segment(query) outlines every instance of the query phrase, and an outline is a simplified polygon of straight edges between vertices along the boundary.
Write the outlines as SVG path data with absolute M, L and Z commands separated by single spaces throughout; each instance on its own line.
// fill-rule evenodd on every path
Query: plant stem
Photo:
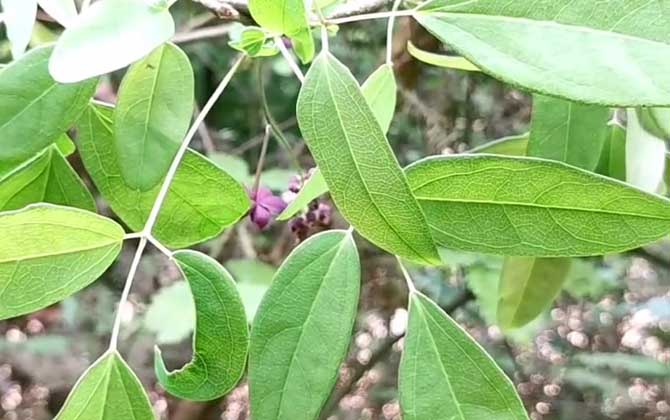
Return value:
M 169 188 L 175 176 L 180 163 L 187 150 L 190 143 L 197 131 L 199 126 L 203 123 L 207 115 L 218 100 L 242 62 L 244 61 L 245 56 L 241 53 L 231 68 L 220 83 L 199 114 L 189 130 L 178 151 L 169 169 L 145 226 L 143 231 L 145 236 L 149 237 L 156 222 L 160 211 L 169 190 Z
M 386 61 L 387 65 L 392 66 L 393 64 L 392 55 L 393 57 L 393 32 L 395 21 L 396 15 L 394 14 L 389 18 L 387 30 L 387 50 Z M 397 12 L 398 9 L 403 0 L 396 0 L 392 8 L 392 12 Z
M 327 29 L 325 25 L 321 25 L 321 35 L 322 49 L 325 53 L 329 51 L 329 38 Z
M 301 83 L 304 83 L 304 76 L 301 70 L 285 46 L 281 37 L 275 37 L 274 40 L 281 53 L 298 79 L 299 79 Z
M 257 165 L 253 187 L 252 191 L 255 195 L 257 193 L 260 186 L 261 175 L 264 164 L 271 132 L 271 126 L 267 123 L 265 127 L 265 132 L 259 158 Z
M 352 16 L 341 18 L 333 19 L 329 19 L 328 22 L 330 24 L 336 24 L 336 25 L 360 21 L 376 19 L 382 19 L 394 17 L 408 16 L 412 16 L 415 12 L 412 10 L 401 10 L 403 11 L 398 11 L 382 12 L 366 14 Z
M 142 232 L 125 235 L 128 239 L 140 237 L 140 241 L 130 268 L 119 303 L 110 341 L 109 350 L 113 351 L 117 349 L 121 320 L 121 311 L 127 300 L 143 253 L 149 241 L 169 257 L 173 254 L 157 240 L 153 237 L 152 232 L 163 204 L 181 161 L 186 152 L 191 141 L 197 132 L 199 127 L 204 121 L 206 117 L 222 94 L 245 57 L 242 53 L 235 61 L 233 65 L 218 86 L 196 118 L 185 137 L 170 167 Z
M 128 300 L 129 295 L 133 281 L 137 271 L 144 250 L 147 244 L 147 237 L 141 237 L 128 274 L 120 300 L 118 304 L 117 312 L 115 318 L 109 346 L 109 351 L 114 351 L 117 349 L 119 332 L 121 323 L 122 311 L 124 306 Z

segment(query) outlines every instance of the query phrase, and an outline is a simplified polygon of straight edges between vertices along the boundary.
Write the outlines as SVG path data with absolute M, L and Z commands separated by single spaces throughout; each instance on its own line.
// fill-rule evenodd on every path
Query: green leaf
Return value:
M 279 51 L 272 40 L 267 38 L 266 32 L 259 28 L 255 27 L 248 27 L 243 29 L 236 38 L 233 38 L 231 33 L 231 41 L 229 42 L 229 46 L 241 52 L 245 53 L 250 57 L 265 57 L 277 55 Z
M 536 94 L 533 99 L 533 112 L 527 156 L 544 158 L 564 162 L 591 171 L 597 167 L 603 147 L 609 133 L 608 123 L 611 113 L 609 108 L 595 105 L 587 105 Z
M 609 177 L 623 181 L 626 181 L 626 160 L 625 156 L 626 150 L 626 130 L 617 123 L 611 123 L 609 129 L 609 134 L 603 149 L 601 159 L 596 172 Z
M 247 183 L 251 178 L 249 163 L 244 159 L 238 156 L 218 152 L 208 155 L 213 162 L 222 168 L 225 168 L 226 172 L 241 184 Z
M 48 73 L 47 64 L 53 47 L 43 47 L 31 51 L 19 60 L 11 64 L 0 73 L 0 160 L 22 161 L 30 158 L 56 140 L 68 130 L 85 109 L 96 88 L 97 81 L 93 80 L 71 85 L 63 85 L 54 81 Z
M 384 64 L 373 73 L 369 77 L 361 87 L 361 91 L 384 133 L 388 132 L 395 113 L 397 92 L 397 87 L 392 65 Z
M 11 50 L 14 60 L 19 60 L 24 53 L 31 39 L 32 34 L 37 12 L 37 0 L 0 0 L 0 5 L 2 6 L 7 37 L 11 44 Z
M 93 212 L 96 211 L 95 201 L 77 174 L 54 144 L 32 159 L 16 169 L 0 181 L 0 210 L 4 211 L 20 209 L 29 204 L 42 202 L 79 208 Z
M 272 283 L 275 272 L 275 267 L 257 260 L 251 260 L 239 259 L 226 262 L 226 266 L 235 279 L 238 281 L 237 287 L 244 305 L 248 320 L 251 324 L 259 307 L 263 297 Z
M 63 407 L 54 420 L 114 420 L 118 419 L 151 420 L 155 419 L 150 402 L 139 380 L 117 351 L 110 351 L 104 355 L 89 368 L 78 381 L 68 397 Z
M 531 6 L 526 2 L 510 2 L 503 0 L 433 0 L 421 7 L 415 15 L 421 25 L 484 71 L 506 82 L 532 91 L 582 102 L 618 106 L 666 106 L 670 104 L 670 90 L 658 87 L 670 85 L 670 62 L 664 58 L 670 54 L 670 26 L 649 24 L 660 16 L 667 16 L 670 12 L 670 3 L 644 0 L 614 0 L 605 2 L 562 0 L 540 0 Z
M 196 323 L 193 347 L 193 360 L 178 371 L 168 372 L 162 358 L 160 351 L 156 346 L 155 363 L 156 375 L 162 387 L 172 394 L 181 398 L 198 401 L 209 401 L 223 396 L 235 387 L 244 373 L 249 344 L 249 335 L 246 315 L 235 283 L 229 273 L 214 260 L 203 254 L 193 251 L 179 251 L 174 253 L 173 257 L 189 284 L 194 298 L 196 310 Z
M 477 72 L 481 71 L 479 68 L 463 57 L 457 56 L 449 56 L 425 51 L 417 47 L 409 40 L 407 45 L 408 51 L 413 57 L 422 62 L 436 66 L 441 67 L 459 70 Z
M 317 57 L 306 76 L 298 101 L 298 121 L 308 146 L 324 176 L 336 205 L 345 218 L 367 239 L 384 249 L 412 261 L 433 264 L 439 260 L 428 226 L 417 202 L 379 124 L 361 92 L 358 84 L 349 70 L 327 51 Z
M 372 74 L 361 87 L 362 93 L 384 132 L 388 132 L 395 112 L 397 91 L 397 87 L 392 66 L 383 65 Z M 281 221 L 289 219 L 308 206 L 310 202 L 329 191 L 325 180 L 318 166 L 310 177 L 305 183 L 296 197 L 278 217 L 277 220 Z
M 171 285 L 162 289 L 152 297 L 151 303 L 147 309 L 144 320 L 144 327 L 156 335 L 156 341 L 160 344 L 175 344 L 187 338 L 191 333 L 196 322 L 195 315 L 195 306 L 192 295 L 188 285 L 185 281 L 178 281 Z
M 468 153 L 473 153 L 491 154 L 515 156 L 525 156 L 527 151 L 530 133 L 526 133 L 518 135 L 503 138 L 484 144 L 469 151 Z
M 415 292 L 410 295 L 409 319 L 407 334 L 399 371 L 399 389 L 403 420 L 464 420 L 485 419 L 508 420 L 528 420 L 527 415 L 512 383 L 486 352 L 455 322 L 436 304 L 420 293 Z
M 499 298 L 497 313 L 497 319 L 500 326 L 505 329 L 516 328 L 526 325 L 548 308 L 559 293 L 568 275 L 572 259 L 563 258 L 511 257 L 505 259 L 500 281 Z
M 76 19 L 78 14 L 74 0 L 37 0 L 37 2 L 42 9 L 59 23 L 65 27 L 68 27 L 73 24 Z
M 325 180 L 319 168 L 316 168 L 309 178 L 304 183 L 298 194 L 295 198 L 276 219 L 279 221 L 284 221 L 290 219 L 296 214 L 309 206 L 310 202 L 329 191 Z
M 56 140 L 55 145 L 59 152 L 65 157 L 72 155 L 76 151 L 76 147 L 74 143 L 71 139 L 67 134 L 63 134 Z
M 179 168 L 170 189 L 153 232 L 159 240 L 168 246 L 176 248 L 185 247 L 208 240 L 218 235 L 227 227 L 235 223 L 247 213 L 250 205 L 247 193 L 241 185 L 220 168 L 200 154 L 189 150 Z M 131 229 L 138 231 L 143 228 L 159 191 L 160 185 L 144 193 L 125 184 L 121 175 L 117 155 L 113 144 L 112 109 L 103 107 L 89 107 L 79 122 L 79 135 L 77 142 L 84 165 L 102 195 L 109 203 L 112 209 Z
M 357 310 L 360 284 L 360 264 L 354 241 L 349 232 L 333 230 L 313 236 L 296 248 L 280 268 L 271 287 L 262 302 L 252 327 L 249 363 L 249 384 L 252 417 L 256 420 L 288 420 L 316 418 L 336 381 L 340 365 L 347 351 Z
M 292 39 L 294 50 L 303 63 L 310 62 L 314 56 L 315 48 L 309 24 L 304 2 L 303 0 L 249 0 L 249 9 L 254 20 L 262 27 L 270 31 L 285 35 Z
M 9 241 L 0 242 L 0 319 L 7 319 L 38 310 L 60 301 L 87 286 L 99 277 L 113 262 L 120 251 L 124 236 L 124 230 L 115 222 L 87 211 L 45 204 L 28 206 L 20 211 L 0 213 L 0 230 Z
M 411 186 L 427 217 L 437 244 L 444 247 L 458 250 L 514 256 L 554 257 L 599 255 L 632 249 L 659 239 L 670 232 L 670 202 L 662 197 L 646 193 L 623 183 L 557 162 L 533 158 L 517 158 L 488 155 L 462 155 L 450 157 L 435 157 L 422 160 L 410 166 L 406 171 Z
M 128 0 L 99 0 L 88 7 L 60 37 L 49 64 L 49 69 L 54 79 L 64 83 L 72 83 L 118 70 L 142 58 L 172 37 L 175 32 L 175 24 L 167 8 L 154 7 L 148 1 Z
M 189 59 L 183 51 L 173 44 L 167 43 L 153 51 L 149 56 L 130 67 L 120 86 L 118 102 L 114 115 L 114 141 L 121 173 L 127 185 L 145 192 L 156 186 L 165 176 L 189 127 L 193 112 L 194 100 L 194 75 Z
M 628 124 L 626 132 L 625 160 L 626 178 L 627 182 L 645 191 L 652 192 L 657 192 L 662 182 L 665 169 L 665 160 L 666 146 L 664 140 L 647 131 L 641 124 L 637 113 L 633 108 L 628 111 Z
M 670 108 L 637 108 L 636 112 L 640 125 L 647 131 L 656 137 L 657 137 L 666 141 L 670 139 Z

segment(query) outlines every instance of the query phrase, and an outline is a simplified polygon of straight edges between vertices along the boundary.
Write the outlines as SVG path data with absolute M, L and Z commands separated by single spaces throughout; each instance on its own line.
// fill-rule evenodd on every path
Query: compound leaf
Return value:
M 101 0 L 95 2 L 82 13 L 61 35 L 49 64 L 49 69 L 53 78 L 62 83 L 76 82 L 118 70 L 142 58 L 172 37 L 175 31 L 175 24 L 172 17 L 166 7 L 152 5 L 150 1 L 126 0 Z
M 361 92 L 360 88 L 350 71 L 327 51 L 317 57 L 308 72 L 298 100 L 298 121 L 308 146 L 324 176 L 336 205 L 345 218 L 365 237 L 387 251 L 424 264 L 435 264 L 439 258 L 423 214 L 416 200 L 379 124 Z
M 670 62 L 664 58 L 670 55 L 670 27 L 659 23 L 670 13 L 670 4 L 665 2 L 642 0 L 610 0 L 606 1 L 542 0 L 533 3 L 496 0 L 433 0 L 420 7 L 415 16 L 423 26 L 482 70 L 504 81 L 533 91 L 583 102 L 617 106 L 670 105 L 670 90 L 661 87 L 670 86 Z
M 125 232 L 119 225 L 108 219 L 86 211 L 46 204 L 30 205 L 23 210 L 0 213 L 0 230 L 9 241 L 0 241 L 0 319 L 7 319 L 38 310 L 60 301 L 87 286 L 95 280 L 113 263 L 121 248 Z
M 455 322 L 436 304 L 420 293 L 414 292 L 410 294 L 409 321 L 399 373 L 399 389 L 403 420 L 462 420 L 485 419 L 508 420 L 528 420 L 527 415 L 512 383 L 484 350 Z
M 113 420 L 117 419 L 154 420 L 155 418 L 150 402 L 138 378 L 122 358 L 118 352 L 112 351 L 102 356 L 81 377 L 69 395 L 63 407 L 54 420 Z
M 247 194 L 243 186 L 215 164 L 196 152 L 189 150 L 179 168 L 170 189 L 153 232 L 159 240 L 168 246 L 178 248 L 185 247 L 202 242 L 218 235 L 227 227 L 235 223 L 247 213 L 250 205 Z M 90 106 L 79 122 L 79 135 L 77 142 L 84 165 L 102 195 L 109 203 L 112 209 L 130 228 L 137 231 L 143 228 L 160 188 L 160 184 L 145 193 L 130 187 L 125 183 L 120 171 L 118 158 L 113 144 L 112 109 L 104 107 L 96 107 Z
M 0 74 L 0 161 L 23 161 L 30 158 L 60 137 L 72 125 L 85 109 L 96 88 L 97 80 L 91 80 L 80 83 L 68 85 L 59 84 L 49 75 L 47 64 L 53 48 L 48 46 L 33 50 L 4 69 Z
M 311 237 L 292 252 L 277 273 L 271 287 L 263 299 L 252 326 L 249 364 L 250 399 L 253 418 L 257 420 L 295 420 L 316 418 L 334 386 L 340 365 L 347 352 L 357 309 L 360 284 L 360 264 L 354 241 L 350 233 L 343 231 L 329 231 Z
M 128 186 L 144 191 L 150 190 L 164 178 L 188 129 L 193 111 L 194 97 L 194 81 L 193 70 L 186 54 L 174 44 L 167 43 L 153 51 L 149 56 L 131 66 L 120 85 L 118 102 L 114 115 L 114 138 L 120 170 Z
M 453 157 L 435 157 L 422 160 L 408 167 L 406 173 L 415 195 L 423 208 L 437 244 L 446 248 L 476 252 L 514 256 L 554 257 L 599 255 L 632 249 L 659 239 L 670 232 L 670 202 L 660 196 L 649 194 L 623 183 L 557 162 L 539 159 L 488 155 L 461 155 Z
M 196 314 L 196 323 L 193 347 L 193 360 L 178 371 L 168 372 L 159 350 L 156 346 L 155 365 L 156 375 L 162 387 L 172 394 L 182 398 L 198 401 L 208 401 L 221 397 L 233 389 L 244 373 L 249 344 L 248 326 L 244 308 L 234 281 L 228 272 L 213 259 L 195 251 L 178 251 L 172 255 L 189 284 L 195 302 Z

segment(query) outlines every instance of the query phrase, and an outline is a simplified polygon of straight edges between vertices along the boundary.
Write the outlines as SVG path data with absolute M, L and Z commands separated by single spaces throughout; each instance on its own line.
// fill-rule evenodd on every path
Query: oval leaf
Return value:
M 0 210 L 4 211 L 20 209 L 29 204 L 44 202 L 79 208 L 93 212 L 96 211 L 95 201 L 77 174 L 54 144 L 35 157 L 14 170 L 0 181 Z
M 69 27 L 74 22 L 78 15 L 75 3 L 75 0 L 36 0 L 42 9 L 59 23 L 65 27 Z
M 68 397 L 63 407 L 54 420 L 114 420 L 118 419 L 151 420 L 155 419 L 151 405 L 142 385 L 137 377 L 118 353 L 114 351 L 105 354 L 84 373 L 75 386 Z
M 539 159 L 488 155 L 461 155 L 453 157 L 437 157 L 425 159 L 410 166 L 406 171 L 410 184 L 426 215 L 437 243 L 446 248 L 477 252 L 515 256 L 536 256 L 551 257 L 599 255 L 632 249 L 659 239 L 670 232 L 670 201 L 658 196 L 646 193 L 623 183 L 578 169 L 558 162 Z
M 189 127 L 194 106 L 194 77 L 189 58 L 176 46 L 169 43 L 158 48 L 143 60 L 133 65 L 126 74 L 120 87 L 118 103 L 114 115 L 114 137 L 120 169 L 125 181 L 130 187 L 146 191 L 157 185 L 165 176 Z
M 245 311 L 234 281 L 228 272 L 213 259 L 195 251 L 179 251 L 174 253 L 173 257 L 187 280 L 194 298 L 196 310 L 196 323 L 193 347 L 193 360 L 178 371 L 168 373 L 159 350 L 156 346 L 155 365 L 156 375 L 162 387 L 175 396 L 196 401 L 208 401 L 221 397 L 234 388 L 241 378 L 245 369 L 249 343 L 249 335 Z
M 329 53 L 325 52 L 317 57 L 306 76 L 298 101 L 298 121 L 304 137 L 330 189 L 331 195 L 341 213 L 363 236 L 387 251 L 424 264 L 434 264 L 439 260 L 428 226 L 417 202 L 379 124 L 362 94 L 358 84 L 348 69 Z
M 10 39 L 12 55 L 15 60 L 18 60 L 24 53 L 31 39 L 32 34 L 37 12 L 37 0 L 0 0 L 6 25 L 7 38 Z
M 60 301 L 87 286 L 95 280 L 113 263 L 121 248 L 124 236 L 124 230 L 113 221 L 86 211 L 44 204 L 30 206 L 20 211 L 0 213 L 0 232 L 12 241 L 0 242 L 0 319 L 7 319 L 38 310 Z
M 342 231 L 331 231 L 311 237 L 292 252 L 277 273 L 271 287 L 263 299 L 254 321 L 252 329 L 249 363 L 249 376 L 251 409 L 254 420 L 295 420 L 316 418 L 335 383 L 340 365 L 347 351 L 357 309 L 360 284 L 360 264 L 356 248 L 350 233 Z
M 49 69 L 53 78 L 62 83 L 72 83 L 118 70 L 142 58 L 172 37 L 175 31 L 175 24 L 167 8 L 152 6 L 149 1 L 133 0 L 101 0 L 95 2 L 82 13 L 70 27 L 66 29 L 59 40 L 49 63 Z
M 439 307 L 421 293 L 413 292 L 410 296 L 408 328 L 399 371 L 399 389 L 403 420 L 464 420 L 485 419 L 508 420 L 528 420 L 527 415 L 511 381 L 474 339 L 470 336 Z
M 609 133 L 608 123 L 611 112 L 609 108 L 595 105 L 587 105 L 541 95 L 534 95 L 530 138 L 527 155 L 559 161 L 591 171 L 597 167 L 603 147 Z
M 315 50 L 314 43 L 306 13 L 304 0 L 249 0 L 249 10 L 254 20 L 261 26 L 270 31 L 285 35 L 292 39 L 294 50 L 304 64 L 312 60 Z
M 53 48 L 45 47 L 33 50 L 0 72 L 0 161 L 9 160 L 26 160 L 55 141 L 68 130 L 85 109 L 96 88 L 97 80 L 92 80 L 72 85 L 63 85 L 54 81 L 49 74 L 47 64 Z
M 242 185 L 213 163 L 198 153 L 189 150 L 181 163 L 161 211 L 154 229 L 154 235 L 167 246 L 178 248 L 185 247 L 202 242 L 218 235 L 227 227 L 235 223 L 246 214 L 250 206 L 247 193 Z M 77 142 L 84 165 L 99 190 L 114 211 L 131 229 L 138 231 L 143 228 L 160 188 L 160 184 L 148 191 L 144 192 L 129 187 L 124 181 L 120 171 L 118 159 L 113 143 L 112 109 L 103 107 L 89 107 L 79 122 L 79 135 Z
M 510 257 L 505 259 L 500 281 L 497 317 L 499 325 L 505 329 L 522 327 L 533 320 L 550 306 L 560 291 L 567 278 L 571 264 L 571 259 L 564 258 Z
M 452 47 L 484 71 L 504 81 L 533 91 L 583 102 L 617 106 L 670 105 L 670 90 L 658 87 L 670 85 L 670 61 L 665 59 L 670 53 L 670 27 L 666 25 L 649 25 L 650 19 L 670 14 L 670 3 L 644 0 L 633 0 L 610 2 L 559 0 L 542 0 L 529 7 L 527 2 L 510 2 L 499 0 L 434 0 L 421 7 L 415 16 L 420 23 L 442 41 Z

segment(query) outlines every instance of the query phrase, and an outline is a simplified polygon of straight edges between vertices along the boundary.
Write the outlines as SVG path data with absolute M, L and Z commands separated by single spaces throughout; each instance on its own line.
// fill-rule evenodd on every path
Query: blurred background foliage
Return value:
M 555 305 L 526 328 L 504 333 L 495 324 L 498 280 L 502 258 L 450 252 L 445 268 L 412 268 L 418 288 L 439 302 L 488 350 L 514 381 L 533 420 L 670 419 L 670 240 L 629 254 L 577 260 Z M 0 322 L 0 418 L 4 420 L 52 419 L 80 373 L 105 349 L 116 305 L 133 252 L 129 243 L 118 262 L 94 285 L 60 304 L 28 316 Z M 453 71 L 427 66 L 412 59 L 405 51 L 407 40 L 427 50 L 439 51 L 438 42 L 407 19 L 399 19 L 394 42 L 394 60 L 400 87 L 398 110 L 388 137 L 401 163 L 406 164 L 427 155 L 462 152 L 500 137 L 526 132 L 531 109 L 530 96 L 481 74 Z M 264 124 L 263 99 L 288 141 L 288 149 L 272 141 L 260 181 L 278 195 L 290 198 L 289 184 L 293 177 L 304 174 L 313 164 L 296 127 L 295 104 L 300 85 L 284 61 L 276 57 L 247 61 L 209 117 L 194 145 L 241 181 L 250 183 L 256 170 Z M 359 315 L 348 359 L 342 366 L 339 382 L 323 412 L 323 419 L 400 419 L 396 390 L 397 370 L 406 320 L 406 290 L 394 259 L 358 237 L 363 267 L 363 285 Z M 170 366 L 179 366 L 189 360 L 194 316 L 190 292 L 175 268 L 157 251 L 144 259 L 128 305 L 123 308 L 124 322 L 121 350 L 149 390 L 155 411 L 161 420 L 248 419 L 247 389 L 244 382 L 224 400 L 203 404 L 173 400 L 154 384 L 152 346 L 159 343 Z M 299 240 L 289 223 L 276 223 L 262 232 L 247 220 L 200 248 L 223 263 L 235 276 L 251 319 L 278 266 Z M 225 22 L 194 2 L 181 1 L 172 8 L 179 26 L 177 41 L 191 58 L 196 76 L 198 104 L 204 103 L 237 54 L 226 44 L 242 25 Z M 345 25 L 331 42 L 331 51 L 347 65 L 361 82 L 384 61 L 385 20 Z M 33 45 L 54 41 L 59 29 L 42 14 L 33 36 Z M 103 79 L 97 97 L 113 103 L 122 72 Z M 345 226 L 336 212 L 323 223 L 309 225 L 308 235 L 325 228 Z M 10 61 L 9 47 L 0 31 L 0 63 Z M 70 161 L 85 178 L 81 163 L 75 154 Z M 99 209 L 112 215 L 99 196 Z M 322 198 L 322 206 L 331 206 L 327 197 Z

